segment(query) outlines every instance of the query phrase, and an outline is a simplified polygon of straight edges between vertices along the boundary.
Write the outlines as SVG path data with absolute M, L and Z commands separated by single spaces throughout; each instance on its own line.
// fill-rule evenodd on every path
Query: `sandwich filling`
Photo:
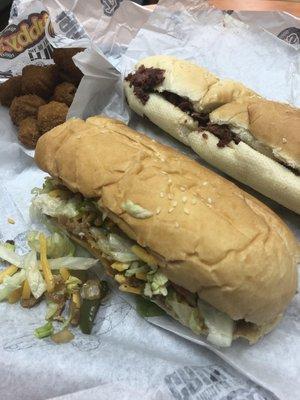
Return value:
M 211 122 L 208 113 L 201 113 L 195 110 L 193 103 L 188 97 L 183 97 L 168 91 L 159 91 L 156 89 L 164 80 L 165 69 L 151 67 L 147 68 L 142 64 L 134 73 L 130 73 L 125 79 L 133 89 L 135 95 L 144 106 L 149 99 L 149 95 L 153 93 L 161 96 L 167 101 L 177 107 L 182 111 L 188 114 L 193 120 L 197 122 L 199 133 L 201 133 L 204 139 L 207 139 L 206 131 L 210 132 L 219 139 L 217 145 L 219 148 L 223 148 L 233 141 L 237 146 L 243 139 L 238 133 L 234 133 L 230 126 L 225 124 L 219 125 Z M 288 165 L 281 159 L 273 155 L 269 149 L 266 149 L 268 154 L 262 153 L 270 157 L 297 175 L 299 175 L 299 171 L 296 169 Z M 252 143 L 246 143 L 253 147 Z
M 159 266 L 155 257 L 146 249 L 141 247 L 135 242 L 127 237 L 112 220 L 108 218 L 96 199 L 86 199 L 79 193 L 73 193 L 57 181 L 51 178 L 47 178 L 42 189 L 35 189 L 32 204 L 33 209 L 46 216 L 64 231 L 74 237 L 101 256 L 106 268 L 106 272 L 118 283 L 121 291 L 141 295 L 156 303 L 184 325 L 190 328 L 194 333 L 206 335 L 208 340 L 216 345 L 225 347 L 230 346 L 233 339 L 239 337 L 244 337 L 254 344 L 265 332 L 265 328 L 243 320 L 233 321 L 229 316 L 213 307 L 201 299 L 197 295 L 170 281 Z M 135 212 L 142 212 L 133 206 Z

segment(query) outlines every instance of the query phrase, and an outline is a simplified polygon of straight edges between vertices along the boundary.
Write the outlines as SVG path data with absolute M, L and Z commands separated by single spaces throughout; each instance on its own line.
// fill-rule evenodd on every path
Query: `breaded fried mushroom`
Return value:
M 10 78 L 6 81 L 0 85 L 0 102 L 3 106 L 10 107 L 11 104 L 14 98 L 20 96 L 21 94 L 21 88 L 22 76 L 16 76 Z
M 15 97 L 10 107 L 9 113 L 13 123 L 18 126 L 22 120 L 28 117 L 36 117 L 38 112 L 39 107 L 44 105 L 45 101 L 40 97 L 36 95 L 25 95 L 23 96 Z
M 27 117 L 20 122 L 18 134 L 18 138 L 21 143 L 28 148 L 33 149 L 36 147 L 37 139 L 41 136 L 38 129 L 37 123 L 37 119 L 33 117 Z
M 52 56 L 55 63 L 60 69 L 60 75 L 62 79 L 72 83 L 78 86 L 79 83 L 83 75 L 79 68 L 73 63 L 72 57 L 76 54 L 85 50 L 84 48 L 55 48 Z
M 56 126 L 62 124 L 66 119 L 68 108 L 66 104 L 54 101 L 52 101 L 47 104 L 40 107 L 38 111 L 38 127 L 41 134 L 43 134 L 50 130 Z
M 28 65 L 23 68 L 22 73 L 22 94 L 35 94 L 45 99 L 49 99 L 52 95 L 55 87 L 59 81 L 59 74 L 57 66 L 53 65 L 43 66 L 32 65 Z
M 53 100 L 59 102 L 64 103 L 68 106 L 70 106 L 74 98 L 76 92 L 76 88 L 74 84 L 68 82 L 64 82 L 56 86 L 56 87 L 54 91 Z

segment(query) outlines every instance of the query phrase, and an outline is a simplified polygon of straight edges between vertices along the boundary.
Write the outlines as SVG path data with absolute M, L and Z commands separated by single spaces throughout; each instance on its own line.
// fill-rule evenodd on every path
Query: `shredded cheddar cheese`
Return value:
M 112 265 L 111 263 L 111 268 L 112 268 L 120 272 L 122 272 L 128 269 L 130 265 L 129 263 L 115 262 Z
M 17 289 L 16 288 L 13 292 L 12 291 L 8 297 L 8 302 L 9 304 L 13 304 L 19 301 L 21 297 L 22 293 L 22 287 L 21 287 Z
M 158 265 L 158 264 L 154 257 L 147 252 L 146 250 L 141 247 L 137 245 L 135 245 L 131 247 L 131 251 L 138 257 L 147 264 L 153 267 L 157 267 Z
M 16 271 L 17 273 L 18 268 L 16 266 L 12 265 L 10 265 L 0 272 L 0 285 L 3 282 L 4 278 L 8 276 L 12 276 Z
M 119 290 L 122 290 L 120 291 L 136 294 L 141 294 L 142 292 L 142 288 L 138 287 L 134 287 L 124 284 L 123 284 L 119 286 Z
M 62 277 L 65 283 L 69 278 L 70 276 L 70 273 L 68 269 L 64 267 L 63 267 L 59 269 L 59 272 Z
M 29 300 L 31 296 L 31 291 L 27 278 L 24 282 L 22 290 L 22 294 L 21 297 L 23 300 Z
M 125 279 L 124 275 L 120 274 L 116 274 L 114 277 L 114 278 L 117 282 L 121 284 L 126 283 L 126 277 Z
M 54 278 L 47 259 L 47 245 L 46 238 L 44 234 L 40 234 L 39 238 L 40 246 L 40 258 L 42 269 L 46 283 L 47 291 L 49 292 L 53 292 L 55 285 Z

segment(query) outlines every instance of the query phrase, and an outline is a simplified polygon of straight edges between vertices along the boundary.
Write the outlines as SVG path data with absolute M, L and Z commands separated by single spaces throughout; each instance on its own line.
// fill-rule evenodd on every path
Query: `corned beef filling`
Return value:
M 154 93 L 161 95 L 163 98 L 189 115 L 198 123 L 199 128 L 199 132 L 209 131 L 211 133 L 219 139 L 217 145 L 219 148 L 223 148 L 229 144 L 232 140 L 237 145 L 241 140 L 230 128 L 228 125 L 220 125 L 210 122 L 208 114 L 199 113 L 194 110 L 192 102 L 187 97 L 183 97 L 168 91 L 158 92 L 154 89 L 163 82 L 165 78 L 164 76 L 165 70 L 151 67 L 147 68 L 142 64 L 135 73 L 130 73 L 125 79 L 133 89 L 134 93 L 144 106 L 149 99 L 149 94 Z M 300 173 L 298 170 L 287 165 L 281 161 L 276 159 L 276 161 L 287 168 L 297 176 L 299 177 Z M 202 133 L 204 139 L 208 138 L 206 134 Z
M 129 82 L 131 87 L 133 86 L 134 93 L 144 106 L 149 98 L 149 93 L 157 93 L 160 95 L 172 104 L 188 114 L 198 123 L 200 132 L 205 131 L 209 131 L 220 139 L 217 146 L 221 148 L 226 146 L 232 141 L 237 144 L 241 141 L 234 132 L 231 131 L 228 125 L 218 125 L 210 122 L 208 114 L 202 114 L 194 110 L 192 102 L 187 98 L 168 91 L 164 91 L 161 93 L 156 92 L 154 88 L 163 83 L 165 70 L 157 68 L 147 68 L 143 65 L 138 68 L 136 72 L 128 75 L 125 80 Z

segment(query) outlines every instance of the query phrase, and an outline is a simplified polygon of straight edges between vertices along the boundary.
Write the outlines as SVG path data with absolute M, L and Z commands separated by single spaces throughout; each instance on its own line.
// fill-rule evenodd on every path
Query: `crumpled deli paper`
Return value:
M 212 347 L 202 338 L 197 337 L 168 317 L 149 318 L 150 324 L 135 313 L 135 297 L 121 295 L 113 288 L 113 293 L 100 310 L 92 335 L 87 336 L 74 329 L 75 340 L 63 346 L 54 345 L 49 339 L 39 340 L 34 337 L 33 330 L 44 323 L 44 304 L 29 310 L 1 302 L 0 347 L 0 371 L 1 375 L 0 398 L 15 400 L 61 399 L 65 400 L 90 399 L 138 399 L 221 400 L 230 399 L 273 400 L 278 396 L 283 400 L 297 398 L 299 361 L 299 299 L 295 299 L 280 327 L 255 347 L 236 342 L 231 349 L 221 350 Z M 298 57 L 292 48 L 253 26 L 246 26 L 216 10 L 209 9 L 205 2 L 192 1 L 178 2 L 164 0 L 140 31 L 139 29 L 150 17 L 139 7 L 133 10 L 131 2 L 115 0 L 98 2 L 101 6 L 116 10 L 111 15 L 94 13 L 97 18 L 87 18 L 90 2 L 79 0 L 73 2 L 52 0 L 48 0 L 51 19 L 58 17 L 56 23 L 62 27 L 57 42 L 72 45 L 77 41 L 71 36 L 83 29 L 82 41 L 94 31 L 92 47 L 74 58 L 85 75 L 68 115 L 85 117 L 103 112 L 112 117 L 119 118 L 156 139 L 174 147 L 201 162 L 195 154 L 141 118 L 130 114 L 124 101 L 120 71 L 127 73 L 139 58 L 156 53 L 173 54 L 199 62 L 218 74 L 240 80 L 269 97 L 293 102 L 299 99 L 297 63 Z M 0 240 L 15 239 L 21 252 L 25 251 L 26 232 L 33 227 L 29 212 L 32 187 L 41 186 L 45 174 L 37 169 L 32 159 L 33 152 L 27 153 L 18 143 L 7 109 L 0 107 Z M 299 237 L 299 217 L 270 202 L 273 209 L 283 217 Z M 30 0 L 16 3 L 16 17 L 19 9 L 23 14 L 34 3 Z M 231 53 L 225 52 L 231 41 L 233 48 Z M 124 30 L 129 31 L 126 40 L 122 39 Z M 13 226 L 7 222 L 10 217 L 16 222 Z M 169 331 L 164 333 L 157 325 Z M 265 390 L 255 382 L 270 390 Z
M 229 366 L 211 352 L 177 336 L 165 333 L 139 316 L 134 309 L 134 298 L 126 299 L 120 296 L 112 284 L 112 293 L 99 310 L 92 335 L 83 335 L 79 329 L 74 329 L 75 339 L 66 345 L 56 345 L 49 339 L 40 340 L 34 337 L 33 330 L 44 323 L 45 303 L 31 309 L 23 309 L 18 305 L 10 305 L 4 302 L 0 304 L 0 370 L 1 376 L 0 397 L 9 400 L 34 400 L 59 398 L 65 400 L 90 399 L 154 399 L 158 400 L 179 399 L 195 399 L 216 400 L 248 398 L 258 400 L 275 400 L 273 395 L 259 387 Z M 33 228 L 29 215 L 29 207 L 32 187 L 41 185 L 45 174 L 35 167 L 31 158 L 21 152 L 25 158 L 19 158 L 19 153 L 14 152 L 14 144 L 7 144 L 8 156 L 3 160 L 4 152 L 0 154 L 2 162 L 0 166 L 0 227 L 1 231 L 0 240 L 15 239 L 17 247 L 23 253 L 27 230 Z M 15 225 L 8 224 L 7 217 L 14 218 Z M 10 162 L 14 162 L 15 168 L 11 168 Z
M 147 22 L 133 39 L 117 67 L 123 77 L 130 72 L 137 61 L 144 57 L 155 54 L 168 54 L 195 61 L 221 77 L 238 80 L 270 99 L 286 102 L 299 106 L 300 102 L 299 70 L 300 52 L 296 47 L 278 39 L 271 31 L 270 22 L 267 29 L 253 23 L 248 19 L 247 24 L 220 11 L 208 7 L 206 3 L 193 0 L 182 2 L 163 0 L 149 18 Z M 242 373 L 283 399 L 293 399 L 300 388 L 299 378 L 300 358 L 300 298 L 297 294 L 278 328 L 253 347 L 241 341 L 235 342 L 230 349 L 217 349 L 167 317 L 148 318 L 150 322 L 211 350 L 232 365 Z M 95 48 L 95 53 L 90 52 L 90 59 L 83 55 L 80 61 L 86 66 L 86 72 L 95 68 L 102 69 L 101 74 L 90 79 L 89 75 L 85 76 L 87 90 L 78 94 L 78 100 L 83 97 L 89 106 L 80 101 L 71 108 L 70 115 L 79 115 L 85 118 L 92 109 L 93 114 L 101 113 L 127 121 L 130 126 L 145 133 L 155 139 L 174 147 L 205 165 L 192 151 L 174 140 L 149 122 L 132 113 L 126 107 L 121 88 L 122 82 L 116 80 L 116 72 L 110 72 L 111 66 L 107 66 L 105 58 L 101 62 Z M 286 221 L 299 239 L 300 237 L 300 217 L 244 186 L 242 187 L 267 204 Z M 104 102 L 101 96 L 101 87 L 109 77 L 114 80 L 108 101 Z M 119 114 L 115 112 L 114 104 L 118 104 Z M 114 54 L 105 54 L 110 59 L 114 60 Z M 89 87 L 92 87 L 93 95 L 89 97 Z

